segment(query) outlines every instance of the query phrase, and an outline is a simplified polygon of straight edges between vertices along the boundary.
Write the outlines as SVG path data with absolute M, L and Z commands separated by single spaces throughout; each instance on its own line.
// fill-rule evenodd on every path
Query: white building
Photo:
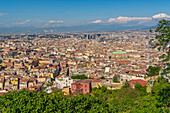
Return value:
M 71 83 L 72 85 L 73 81 L 70 77 L 59 77 L 61 78 L 57 78 L 55 79 L 56 85 L 59 89 L 63 89 L 65 87 L 70 87 L 71 89 Z
M 51 93 L 52 91 L 51 87 L 47 87 L 44 91 L 48 93 Z
M 110 67 L 105 67 L 105 73 L 109 73 L 110 71 Z
M 130 81 L 132 79 L 140 79 L 145 80 L 144 77 L 140 76 L 137 76 L 125 74 L 120 74 L 120 83 L 125 83 L 123 82 Z

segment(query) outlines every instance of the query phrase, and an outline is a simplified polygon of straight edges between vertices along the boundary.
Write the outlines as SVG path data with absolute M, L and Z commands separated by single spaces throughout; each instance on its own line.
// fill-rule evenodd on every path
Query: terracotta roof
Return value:
M 147 85 L 147 81 L 140 79 L 133 79 L 131 80 L 130 81 L 130 82 L 139 83 L 144 86 L 145 85 Z
M 96 80 L 94 77 L 93 82 L 101 82 L 101 80 L 97 79 Z

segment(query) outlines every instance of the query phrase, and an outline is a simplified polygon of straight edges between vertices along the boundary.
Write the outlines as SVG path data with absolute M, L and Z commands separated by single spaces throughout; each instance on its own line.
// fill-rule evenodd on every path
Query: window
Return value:
M 87 85 L 84 86 L 87 87 Z
M 84 90 L 87 91 L 87 89 Z

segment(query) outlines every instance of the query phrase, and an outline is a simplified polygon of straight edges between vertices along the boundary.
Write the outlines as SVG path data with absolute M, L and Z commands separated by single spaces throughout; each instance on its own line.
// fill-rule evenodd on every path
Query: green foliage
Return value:
M 121 83 L 120 82 L 117 78 L 117 75 L 114 75 L 113 80 L 113 82 L 117 83 Z
M 89 78 L 84 75 L 74 75 L 76 76 L 71 76 L 71 79 L 87 79 Z
M 115 97 L 119 99 L 123 99 L 127 97 L 132 99 L 136 99 L 140 97 L 140 96 L 139 92 L 134 89 L 130 88 L 123 88 L 125 89 L 121 89 L 119 92 L 115 93 Z
M 52 86 L 54 82 L 50 82 L 52 83 L 47 84 L 47 87 Z
M 140 94 L 142 96 L 147 94 L 146 90 L 146 86 L 142 86 L 140 83 L 136 83 L 135 86 L 135 90 L 137 90 Z
M 139 83 L 135 83 L 135 89 L 139 91 L 144 87 Z
M 129 88 L 130 86 L 129 82 L 127 80 L 121 88 L 122 89 Z
M 112 92 L 111 90 L 106 90 L 108 89 L 104 86 L 101 87 L 97 88 L 93 88 L 92 91 L 92 95 L 93 93 L 96 97 L 107 98 L 108 98 L 108 95 L 113 93 Z
M 0 58 L 0 63 L 2 63 L 2 60 Z
M 62 91 L 58 90 L 56 90 L 49 94 L 41 91 L 39 92 L 22 90 L 18 92 L 14 91 L 15 92 L 9 92 L 5 95 L 0 96 L 0 111 L 4 113 L 8 112 L 17 113 L 25 112 L 30 113 L 51 113 L 55 112 L 60 113 L 111 113 L 122 112 L 139 113 L 137 112 L 146 113 L 166 113 L 170 112 L 170 111 L 167 107 L 170 101 L 169 98 L 169 91 L 170 86 L 169 85 L 165 79 L 159 78 L 152 91 L 152 95 L 140 95 L 140 91 L 144 88 L 138 84 L 135 85 L 136 89 L 129 88 L 125 88 L 118 90 L 109 90 L 105 87 L 104 86 L 97 88 L 93 88 L 91 94 L 88 94 L 76 96 L 64 96 Z
M 130 110 L 131 112 L 132 113 L 167 113 L 169 112 L 168 108 L 163 107 L 159 107 L 157 106 L 159 103 L 157 99 L 155 97 L 151 96 L 143 96 L 145 97 L 141 97 L 139 100 L 135 101 L 132 107 L 134 107 Z
M 89 60 L 90 59 L 94 56 L 89 56 Z
M 147 70 L 146 70 L 148 73 L 148 77 L 156 76 L 159 75 L 160 67 L 154 66 L 149 66 Z
M 159 78 L 158 78 L 155 84 L 152 89 L 152 93 L 156 98 L 159 102 L 161 104 L 159 105 L 164 105 L 165 106 L 170 105 L 170 85 L 167 81 L 167 80 L 161 77 Z
M 158 26 L 155 30 L 155 33 L 157 33 L 155 39 L 150 40 L 153 41 L 154 41 L 154 45 L 155 49 L 157 46 L 158 50 L 166 51 L 165 52 L 167 53 L 162 55 L 158 58 L 162 59 L 162 60 L 164 63 L 165 67 L 163 69 L 163 73 L 161 74 L 168 74 L 170 71 L 170 63 L 166 62 L 170 60 L 170 50 L 169 52 L 170 46 L 168 46 L 168 45 L 170 41 L 170 22 L 169 20 L 161 19 L 163 20 L 159 21 Z M 151 32 L 153 31 L 151 30 L 150 30 Z
M 103 77 L 102 75 L 101 79 L 105 79 L 104 75 Z

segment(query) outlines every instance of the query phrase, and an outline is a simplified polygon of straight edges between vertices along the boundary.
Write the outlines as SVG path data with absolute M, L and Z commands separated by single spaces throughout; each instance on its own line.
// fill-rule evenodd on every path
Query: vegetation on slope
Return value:
M 44 113 L 51 112 L 56 112 L 61 113 L 65 112 L 70 113 L 78 113 L 76 112 L 86 113 L 90 112 L 92 113 L 101 112 L 105 113 L 118 112 L 155 112 L 160 113 L 165 112 L 169 112 L 168 106 L 170 106 L 170 85 L 167 81 L 167 80 L 162 78 L 158 78 L 157 82 L 155 84 L 151 93 L 147 93 L 146 91 L 146 87 L 144 87 L 138 84 L 136 85 L 136 89 L 134 89 L 127 87 L 122 88 L 124 89 L 116 90 L 109 90 L 105 87 L 93 88 L 93 90 L 91 94 L 87 94 L 83 95 L 75 96 L 70 95 L 68 96 L 63 95 L 63 92 L 59 91 L 54 91 L 50 94 L 43 92 L 39 92 L 22 90 L 18 92 L 14 91 L 15 92 L 9 92 L 5 95 L 0 96 L 0 111 L 5 112 L 16 112 L 14 113 L 27 112 L 37 113 L 44 112 Z

